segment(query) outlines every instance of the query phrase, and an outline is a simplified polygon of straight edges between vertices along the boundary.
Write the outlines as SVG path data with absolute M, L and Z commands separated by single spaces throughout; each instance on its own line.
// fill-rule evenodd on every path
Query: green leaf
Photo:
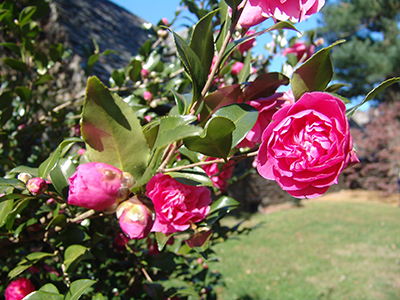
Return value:
M 36 7 L 34 6 L 27 6 L 21 11 L 19 15 L 18 22 L 20 26 L 21 27 L 28 23 L 32 21 L 31 16 L 35 13 L 36 9 Z
M 40 291 L 36 291 L 23 298 L 25 300 L 63 300 L 64 298 L 64 296 L 63 295 L 39 290 Z
M 38 177 L 38 170 L 39 169 L 26 166 L 21 165 L 9 170 L 11 171 L 7 173 L 6 177 L 7 177 L 12 174 L 27 173 L 33 176 L 34 177 Z
M 179 94 L 173 90 L 169 90 L 173 95 L 175 99 L 176 105 L 178 109 L 178 111 L 180 115 L 184 115 L 188 113 L 189 111 L 192 95 L 190 94 L 185 94 L 183 95 Z
M 122 71 L 114 70 L 112 74 L 111 73 L 111 77 L 117 86 L 120 87 L 124 84 L 125 78 L 124 72 Z
M 195 137 L 191 137 L 184 139 L 184 143 L 186 147 L 190 150 L 202 153 L 209 156 L 222 158 L 226 159 L 232 147 L 232 133 L 235 129 L 234 123 L 230 120 L 224 117 L 220 117 L 216 116 L 209 120 L 206 125 L 203 134 L 199 136 Z
M 296 100 L 298 100 L 305 92 L 320 91 L 324 91 L 327 86 L 332 78 L 333 74 L 333 68 L 331 59 L 330 54 L 331 49 L 335 46 L 346 41 L 344 40 L 340 40 L 327 47 L 322 49 L 316 53 L 299 67 L 300 68 L 296 69 L 292 75 L 291 82 L 292 90 Z
M 39 75 L 43 75 L 47 72 L 48 60 L 47 56 L 44 52 L 40 51 L 39 51 L 35 53 L 34 60 L 35 68 L 36 68 Z
M 30 102 L 32 95 L 32 94 L 31 90 L 29 88 L 22 86 L 18 86 L 20 87 L 16 87 L 15 90 L 16 94 L 19 96 L 22 101 L 28 104 Z
M 216 39 L 216 47 L 218 51 L 218 53 L 221 49 L 222 45 L 227 33 L 229 30 L 231 23 L 231 18 L 229 14 L 229 8 L 226 2 L 224 1 L 220 1 L 219 3 L 221 22 L 221 28 L 219 33 Z
M 281 73 L 275 72 L 270 73 L 266 73 L 258 76 L 254 81 L 249 84 L 244 93 L 244 101 L 254 100 L 260 98 L 266 98 L 273 95 L 276 91 L 277 88 L 283 85 L 287 85 L 290 83 L 290 79 Z
M 49 172 L 49 176 L 52 183 L 56 190 L 62 198 L 66 200 L 68 197 L 69 182 L 67 178 L 71 177 L 76 170 L 77 166 L 77 163 L 74 163 L 71 158 L 61 158 L 54 168 Z
M 64 52 L 64 48 L 63 44 L 59 43 L 58 43 L 50 46 L 49 53 L 50 58 L 55 62 L 60 61 Z
M 128 69 L 129 67 L 129 76 L 132 81 L 135 82 L 139 80 L 141 76 L 141 72 L 142 66 L 141 61 L 134 59 L 129 63 Z
M 111 92 L 95 77 L 91 77 L 88 81 L 81 123 L 82 136 L 86 143 L 86 155 L 90 161 L 107 163 L 129 173 L 136 179 L 141 177 L 145 170 L 149 154 L 149 149 L 141 127 L 140 123 L 132 109 L 117 95 Z
M 199 58 L 195 52 L 189 47 L 185 40 L 181 38 L 178 34 L 172 31 L 177 52 L 186 72 L 190 78 L 192 82 L 193 88 L 193 98 L 192 103 L 196 102 L 200 95 L 201 91 L 205 84 L 206 80 L 206 74 L 201 62 Z
M 241 89 L 239 83 L 234 85 L 228 86 L 221 88 L 214 92 L 207 95 L 204 99 L 204 105 L 202 110 L 200 114 L 201 116 L 201 121 L 203 122 L 207 121 L 209 117 L 213 113 L 218 109 L 224 106 L 238 102 L 238 99 L 241 94 Z
M 94 53 L 96 54 L 93 54 L 89 56 L 87 64 L 90 69 L 92 70 L 95 64 L 98 60 L 100 55 L 99 53 Z
M 222 196 L 216 201 L 212 203 L 210 207 L 210 211 L 207 217 L 206 218 L 205 222 L 207 225 L 211 225 L 223 217 L 228 213 L 234 209 L 235 209 L 241 204 L 232 198 L 227 196 Z
M 16 204 L 17 203 L 13 208 L 11 212 L 7 215 L 6 225 L 6 229 L 9 230 L 11 230 L 14 224 L 15 219 L 18 214 L 24 209 L 26 208 L 29 203 L 30 200 L 34 198 L 32 197 L 26 197 L 28 198 L 23 198 L 18 202 L 17 200 Z
M 0 227 L 2 227 L 5 223 L 6 219 L 8 215 L 12 210 L 14 204 L 14 200 L 11 199 L 11 200 L 4 201 L 0 203 Z
M 204 71 L 206 72 L 210 69 L 214 55 L 215 50 L 214 47 L 214 43 L 212 25 L 212 20 L 215 15 L 219 9 L 218 9 L 209 13 L 205 16 L 199 20 L 199 22 L 195 25 L 191 39 L 190 43 L 190 47 L 197 55 L 201 62 Z
M 64 257 L 64 261 L 65 269 L 67 273 L 72 271 L 76 268 L 78 263 L 83 259 L 87 257 L 87 248 L 81 245 L 71 245 L 65 250 Z
M 60 144 L 56 150 L 39 166 L 38 171 L 38 176 L 42 178 L 46 178 L 50 171 L 54 169 L 60 158 L 62 158 L 76 142 L 81 142 L 83 141 L 79 138 L 69 138 L 60 143 Z
M 64 300 L 78 300 L 81 296 L 84 293 L 94 284 L 97 282 L 95 280 L 85 279 L 81 279 L 73 282 L 72 282 L 66 295 L 65 296 Z
M 235 126 L 235 129 L 232 134 L 232 148 L 239 144 L 246 136 L 248 132 L 252 129 L 257 120 L 258 116 L 258 111 L 253 107 L 249 105 L 243 104 L 234 104 L 222 107 L 213 114 L 213 118 L 215 116 L 223 117 L 227 118 L 233 122 Z
M 165 174 L 169 175 L 176 180 L 184 184 L 194 186 L 205 186 L 214 187 L 213 183 L 206 173 L 202 168 L 198 167 L 193 167 L 195 168 L 190 168 L 186 169 L 176 172 L 169 172 Z
M 14 187 L 14 188 L 22 190 L 26 188 L 25 184 L 21 181 L 17 179 L 9 178 L 11 179 L 0 178 L 0 187 L 11 186 L 9 187 Z
M 47 257 L 51 257 L 55 255 L 53 253 L 37 252 L 36 252 L 28 254 L 22 261 L 21 260 L 15 268 L 8 273 L 9 280 L 17 276 L 42 259 Z
M 225 2 L 233 9 L 231 10 L 236 10 L 238 5 L 243 1 L 241 0 L 225 0 Z
M 367 102 L 371 100 L 381 92 L 385 89 L 393 84 L 400 82 L 400 77 L 394 77 L 383 82 L 369 92 L 360 104 L 357 105 L 347 111 L 346 114 L 349 117 L 353 115 L 357 109 Z
M 39 289 L 39 291 L 46 292 L 50 293 L 59 294 L 59 292 L 56 286 L 50 283 L 48 283 L 44 285 Z
M 100 293 L 98 293 L 92 297 L 92 300 L 105 300 L 104 296 Z
M 17 71 L 26 72 L 28 71 L 28 68 L 26 64 L 22 61 L 17 59 L 10 58 L 4 57 L 6 58 L 2 58 L 3 62 L 8 66 L 13 69 Z
M 48 223 L 47 227 L 46 225 L 46 230 L 53 226 L 65 227 L 67 224 L 66 219 L 67 219 L 65 215 L 61 214 L 60 214 L 56 216 Z
M 158 250 L 161 251 L 162 251 L 164 247 L 170 238 L 170 237 L 174 235 L 174 233 L 167 235 L 161 232 L 156 232 L 155 234 L 158 246 Z
M 338 84 L 333 84 L 329 86 L 325 89 L 325 92 L 332 93 L 337 93 L 341 88 L 346 86 L 349 87 L 351 86 L 349 84 L 345 84 L 337 83 Z
M 243 63 L 243 67 L 239 73 L 238 76 L 238 82 L 240 83 L 245 82 L 251 73 L 251 54 L 249 53 L 248 52 Z
M 36 85 L 41 85 L 51 80 L 53 80 L 53 77 L 51 75 L 47 74 L 46 74 L 42 76 L 40 76 L 38 80 L 33 83 Z
M 0 46 L 3 46 L 11 50 L 20 57 L 21 55 L 21 50 L 19 46 L 15 43 L 9 42 L 3 42 L 5 43 L 0 43 Z

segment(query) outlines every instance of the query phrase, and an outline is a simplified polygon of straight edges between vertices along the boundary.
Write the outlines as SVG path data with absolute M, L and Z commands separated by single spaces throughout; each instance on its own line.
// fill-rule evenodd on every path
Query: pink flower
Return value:
M 298 41 L 294 43 L 292 47 L 287 48 L 282 52 L 282 56 L 286 56 L 288 53 L 292 53 L 296 55 L 297 59 L 297 61 L 304 61 L 311 57 L 314 53 L 315 51 L 315 47 L 313 44 L 307 45 L 303 42 Z
M 11 282 L 7 287 L 5 291 L 5 300 L 20 300 L 22 299 L 29 294 L 35 291 L 35 288 L 29 279 L 23 278 L 19 278 L 16 280 Z
M 144 100 L 149 101 L 151 101 L 153 98 L 153 94 L 149 91 L 145 91 L 143 94 L 143 96 Z
M 259 24 L 269 17 L 273 17 L 278 20 L 284 21 L 289 20 L 293 22 L 299 22 L 304 20 L 313 14 L 317 13 L 325 4 L 325 0 L 249 0 L 246 5 L 239 20 L 239 24 L 243 27 L 247 28 Z
M 154 221 L 153 214 L 152 210 L 148 207 L 140 200 L 138 196 L 134 196 L 129 199 L 121 203 L 118 207 L 116 212 L 119 220 L 119 224 L 123 232 L 128 235 L 130 239 L 142 239 L 148 236 L 153 225 Z M 147 201 L 151 203 L 150 199 Z
M 164 18 L 161 19 L 161 20 L 164 25 L 168 25 L 169 23 L 168 19 L 164 17 Z
M 146 69 L 141 69 L 141 75 L 143 78 L 147 78 L 149 74 L 149 71 Z
M 245 103 L 252 106 L 258 110 L 259 114 L 256 123 L 250 131 L 246 136 L 244 140 L 237 147 L 248 147 L 252 148 L 257 144 L 261 143 L 262 135 L 264 131 L 270 123 L 275 112 L 285 104 L 286 99 L 283 98 L 284 94 L 282 93 L 277 93 L 267 98 L 261 98 L 254 100 L 252 100 Z
M 239 45 L 237 49 L 243 54 L 243 53 L 248 52 L 251 48 L 255 46 L 256 42 L 255 38 L 253 38 Z M 254 30 L 249 30 L 246 35 L 251 35 L 257 32 Z
M 210 178 L 215 186 L 223 192 L 225 192 L 228 185 L 228 184 L 227 180 L 231 178 L 233 170 L 232 164 L 233 166 L 234 162 L 233 159 L 226 164 L 220 164 L 216 163 L 212 164 L 204 165 L 202 167 L 206 173 Z M 204 161 L 210 161 L 215 159 L 216 158 L 209 157 Z
M 306 93 L 294 104 L 283 107 L 273 116 L 273 120 L 264 132 L 258 156 L 258 172 L 265 178 L 277 181 L 281 188 L 293 196 L 299 198 L 315 198 L 325 193 L 331 185 L 337 183 L 339 174 L 345 167 L 358 161 L 357 157 L 352 149 L 352 139 L 349 131 L 349 127 L 345 113 L 345 105 L 341 100 L 327 93 L 319 92 Z
M 88 209 L 103 210 L 107 207 L 113 205 L 116 201 L 118 189 L 121 187 L 121 181 L 122 171 L 108 164 L 95 162 L 87 163 L 78 166 L 77 170 L 69 179 L 70 186 L 69 190 L 68 201 L 69 204 L 83 207 Z
M 77 154 L 82 156 L 86 151 L 86 149 L 82 148 L 83 149 L 79 149 L 77 153 L 79 153 Z
M 151 231 L 158 232 L 162 232 L 166 234 L 173 233 L 179 231 L 183 231 L 189 228 L 191 224 L 203 220 L 210 210 L 211 197 L 211 192 L 205 187 L 196 187 L 183 184 L 175 180 L 171 176 L 158 173 L 148 183 L 146 187 L 147 192 L 146 195 L 153 201 L 156 214 L 156 220 Z
M 47 184 L 45 180 L 41 178 L 37 177 L 36 177 L 28 180 L 26 186 L 30 193 L 35 196 L 38 196 L 44 193 L 47 189 Z
M 238 75 L 243 68 L 244 64 L 241 62 L 236 62 L 232 67 L 231 73 L 234 75 Z

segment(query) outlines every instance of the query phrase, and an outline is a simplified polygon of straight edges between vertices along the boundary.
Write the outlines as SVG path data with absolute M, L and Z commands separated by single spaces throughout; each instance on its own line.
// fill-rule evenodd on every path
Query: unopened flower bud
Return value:
M 122 187 L 118 189 L 116 199 L 117 204 L 118 204 L 124 200 L 129 196 L 130 192 L 130 190 L 126 187 L 122 186 Z
M 123 187 L 127 187 L 129 190 L 135 184 L 135 180 L 133 176 L 129 173 L 127 172 L 123 172 L 121 179 L 121 186 Z
M 118 207 L 116 213 L 122 231 L 132 239 L 142 239 L 148 236 L 153 225 L 154 221 L 154 215 L 153 208 L 149 205 L 145 205 L 143 202 L 149 203 L 146 201 L 140 201 L 144 196 L 135 195 L 126 201 L 122 202 Z
M 86 151 L 86 149 L 82 148 L 83 149 L 79 149 L 77 153 L 79 153 L 77 154 L 82 156 Z
M 168 31 L 163 29 L 159 29 L 157 32 L 157 34 L 160 38 L 164 38 L 165 39 L 168 35 Z
M 26 173 L 20 173 L 17 177 L 17 179 L 25 183 L 25 185 L 28 181 L 28 180 L 32 178 L 32 176 L 30 174 Z
M 161 19 L 161 20 L 164 25 L 168 25 L 169 24 L 168 19 L 164 17 L 164 18 Z
M 36 177 L 28 180 L 26 186 L 30 193 L 35 196 L 38 196 L 44 193 L 47 189 L 47 184 L 45 180 L 41 178 L 37 177 Z
M 143 78 L 147 78 L 149 75 L 149 70 L 145 69 L 141 69 L 141 75 Z
M 153 98 L 153 94 L 149 91 L 145 91 L 143 94 L 143 96 L 144 100 L 149 101 L 151 101 Z

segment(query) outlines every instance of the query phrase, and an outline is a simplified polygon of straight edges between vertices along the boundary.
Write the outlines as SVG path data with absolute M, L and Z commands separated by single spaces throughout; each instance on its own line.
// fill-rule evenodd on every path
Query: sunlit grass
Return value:
M 377 300 L 382 299 L 400 299 L 400 208 L 378 203 L 320 202 L 307 202 L 304 208 L 286 210 L 267 215 L 257 214 L 252 216 L 248 224 L 253 225 L 259 222 L 264 222 L 263 226 L 254 230 L 248 235 L 243 235 L 236 239 L 232 239 L 214 247 L 222 263 L 212 263 L 210 267 L 222 273 L 227 286 L 219 290 L 219 299 L 224 300 L 246 299 L 263 300 L 283 300 L 346 299 L 350 300 L 365 299 Z

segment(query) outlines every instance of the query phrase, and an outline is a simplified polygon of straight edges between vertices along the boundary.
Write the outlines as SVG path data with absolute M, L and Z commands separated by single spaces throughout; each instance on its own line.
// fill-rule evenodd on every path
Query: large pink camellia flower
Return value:
M 261 143 L 262 135 L 264 131 L 272 120 L 272 116 L 276 113 L 278 109 L 285 105 L 289 100 L 284 93 L 276 93 L 269 97 L 265 98 L 261 98 L 245 102 L 258 110 L 259 114 L 256 123 L 247 135 L 243 141 L 239 143 L 237 147 L 248 147 L 252 148 L 257 144 Z
M 265 178 L 277 181 L 281 188 L 293 196 L 299 198 L 315 198 L 325 193 L 332 184 L 338 183 L 338 176 L 343 169 L 350 164 L 358 162 L 358 158 L 352 148 L 352 139 L 349 132 L 349 127 L 345 113 L 345 105 L 341 100 L 327 93 L 319 92 L 306 93 L 294 104 L 283 107 L 273 116 L 273 120 L 263 134 L 262 141 L 258 155 L 258 172 Z
M 269 17 L 273 17 L 278 20 L 284 21 L 289 20 L 293 22 L 299 22 L 304 20 L 313 14 L 317 13 L 325 4 L 325 0 L 248 0 L 248 1 L 242 13 L 238 23 L 243 27 L 247 28 L 259 24 Z
M 77 171 L 69 178 L 70 188 L 69 187 L 68 204 L 80 206 L 88 209 L 103 210 L 107 207 L 113 205 L 116 201 L 118 189 L 121 187 L 121 181 L 122 171 L 108 164 L 95 162 L 81 164 L 77 167 Z
M 25 278 L 19 278 L 16 280 L 11 282 L 7 287 L 5 291 L 5 300 L 20 300 L 22 299 L 29 294 L 35 291 L 35 287 L 34 286 L 29 279 Z
M 183 231 L 189 228 L 191 224 L 203 220 L 210 210 L 211 196 L 211 192 L 205 187 L 199 187 L 186 185 L 174 180 L 171 176 L 160 173 L 151 178 L 146 187 L 146 195 L 153 201 L 156 214 L 156 219 L 151 231 L 156 232 L 162 232 L 165 234 L 173 233 L 179 231 Z

